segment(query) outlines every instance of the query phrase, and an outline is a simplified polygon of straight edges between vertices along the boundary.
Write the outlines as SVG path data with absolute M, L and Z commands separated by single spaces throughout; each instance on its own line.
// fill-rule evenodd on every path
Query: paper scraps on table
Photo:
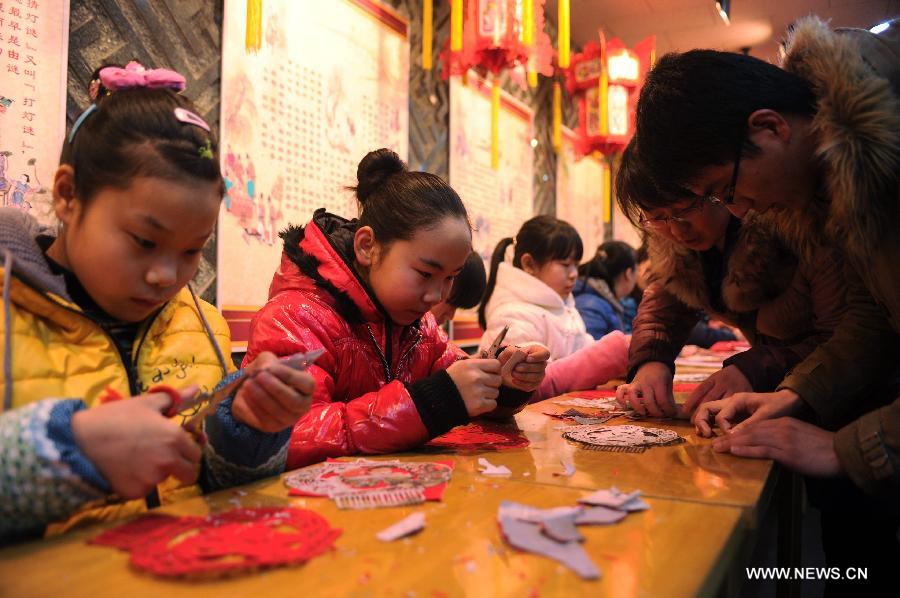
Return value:
M 635 453 L 642 453 L 648 448 L 656 446 L 665 446 L 685 442 L 677 433 L 671 430 L 630 425 L 607 426 L 603 425 L 589 425 L 587 426 L 573 426 L 565 429 L 562 436 L 579 443 L 584 449 L 601 451 Z
M 564 406 L 597 409 L 612 412 L 619 412 L 623 411 L 620 405 L 616 402 L 614 398 L 591 398 L 576 397 L 565 399 L 552 401 L 557 405 Z
M 573 463 L 567 462 L 563 460 L 560 460 L 560 463 L 564 470 L 563 472 L 553 472 L 553 476 L 568 477 L 572 477 L 576 473 L 576 469 Z
M 159 514 L 150 514 L 111 529 L 90 540 L 89 544 L 112 547 L 130 552 L 130 564 L 136 568 L 161 577 L 209 578 L 255 571 L 265 568 L 302 563 L 331 549 L 342 530 L 333 528 L 322 516 L 310 510 L 288 507 L 272 508 L 239 508 L 204 517 L 190 516 L 181 517 Z
M 571 408 L 563 412 L 557 413 L 544 412 L 544 414 L 554 418 L 572 421 L 579 425 L 599 424 L 607 422 L 617 416 L 617 414 L 609 414 L 598 417 L 590 413 Z
M 675 383 L 700 383 L 706 380 L 710 376 L 710 372 L 705 372 L 701 373 L 676 373 L 673 379 Z
M 739 353 L 750 349 L 751 345 L 746 341 L 732 340 L 734 341 L 719 341 L 713 344 L 709 349 L 711 351 L 717 353 Z
M 383 542 L 389 542 L 418 533 L 425 528 L 425 516 L 424 512 L 417 512 L 408 516 L 376 534 L 376 537 Z
M 650 507 L 639 498 L 640 490 L 624 496 L 614 487 L 585 496 L 579 501 L 591 505 L 563 506 L 543 509 L 509 501 L 501 501 L 498 517 L 503 535 L 507 542 L 515 548 L 548 557 L 571 569 L 584 579 L 598 579 L 601 573 L 585 551 L 582 544 L 586 540 L 577 527 L 581 525 L 609 525 L 617 523 L 626 517 L 629 512 L 643 510 Z
M 491 463 L 485 458 L 478 458 L 478 465 L 483 468 L 478 471 L 483 475 L 490 476 L 506 477 L 511 475 L 511 471 L 506 466 L 502 465 L 497 466 Z
M 603 506 L 595 506 L 582 509 L 577 515 L 575 521 L 576 525 L 607 525 L 617 523 L 626 517 L 628 511 L 610 508 Z
M 432 439 L 424 448 L 435 448 L 460 452 L 472 452 L 501 451 L 522 448 L 529 446 L 529 441 L 513 423 L 479 421 L 463 426 L 458 426 L 442 436 Z
M 421 462 L 407 462 L 398 460 L 382 461 L 358 459 L 351 461 L 331 460 L 304 468 L 288 474 L 284 480 L 292 496 L 325 496 L 331 498 L 340 509 L 363 509 L 420 504 L 427 500 L 440 501 L 452 475 L 453 461 Z
M 521 550 L 538 554 L 550 558 L 571 569 L 584 579 L 599 579 L 601 574 L 599 570 L 586 553 L 578 540 L 559 540 L 547 533 L 546 520 L 535 521 L 517 518 L 514 513 L 521 507 L 528 507 L 504 500 L 499 507 L 498 518 L 504 538 L 510 545 Z M 558 533 L 566 534 L 563 528 L 568 526 L 560 521 L 565 515 L 548 519 L 557 523 L 550 523 L 550 529 Z M 574 520 L 574 513 L 567 516 Z
M 606 507 L 627 512 L 642 511 L 651 508 L 648 504 L 640 498 L 641 490 L 636 490 L 630 493 L 624 493 L 620 491 L 615 487 L 607 489 L 601 489 L 579 499 L 580 503 L 592 505 L 596 507 Z

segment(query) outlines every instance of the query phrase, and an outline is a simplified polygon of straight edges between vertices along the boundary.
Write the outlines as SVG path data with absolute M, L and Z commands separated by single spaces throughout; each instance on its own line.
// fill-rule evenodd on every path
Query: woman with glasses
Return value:
M 647 233 L 652 277 L 634 320 L 630 350 L 628 383 L 619 387 L 618 399 L 643 414 L 668 417 L 677 413 L 672 394 L 674 361 L 702 312 L 741 330 L 753 347 L 726 360 L 723 369 L 713 375 L 693 392 L 679 415 L 687 416 L 701 403 L 743 392 L 773 390 L 787 372 L 829 336 L 845 309 L 843 263 L 838 253 L 825 248 L 809 259 L 799 260 L 762 216 L 752 214 L 740 220 L 731 215 L 719 197 L 662 191 L 644 174 L 635 156 L 634 139 L 623 155 L 617 178 L 617 199 L 624 214 Z

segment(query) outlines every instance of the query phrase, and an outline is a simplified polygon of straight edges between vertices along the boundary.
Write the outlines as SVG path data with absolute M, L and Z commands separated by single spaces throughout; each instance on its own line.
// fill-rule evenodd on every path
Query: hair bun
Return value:
M 406 171 L 406 166 L 395 152 L 386 148 L 382 148 L 368 153 L 359 163 L 357 171 L 357 179 L 358 183 L 355 189 L 356 195 L 360 203 L 364 203 L 388 178 L 395 174 Z

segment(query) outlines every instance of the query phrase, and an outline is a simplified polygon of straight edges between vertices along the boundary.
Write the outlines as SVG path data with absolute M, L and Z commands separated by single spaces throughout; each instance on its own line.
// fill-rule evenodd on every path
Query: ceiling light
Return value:
M 879 34 L 888 29 L 891 25 L 891 21 L 887 21 L 879 24 L 869 29 L 870 33 Z

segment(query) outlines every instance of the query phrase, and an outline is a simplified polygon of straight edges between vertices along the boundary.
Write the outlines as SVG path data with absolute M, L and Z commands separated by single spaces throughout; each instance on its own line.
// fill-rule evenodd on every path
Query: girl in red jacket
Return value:
M 270 287 L 268 302 L 252 320 L 247 363 L 266 350 L 281 356 L 321 348 L 326 351 L 309 370 L 317 380 L 311 410 L 295 424 L 288 449 L 287 469 L 297 468 L 332 457 L 362 453 L 386 453 L 409 449 L 483 414 L 507 415 L 524 405 L 541 382 L 549 353 L 543 346 L 509 347 L 487 359 L 467 359 L 463 352 L 446 341 L 429 310 L 447 296 L 455 275 L 462 269 L 471 251 L 471 228 L 465 208 L 457 193 L 435 174 L 408 171 L 395 153 L 384 148 L 368 154 L 358 166 L 356 194 L 361 210 L 359 219 L 349 221 L 319 209 L 305 228 L 290 228 L 281 235 L 285 242 L 282 261 Z

